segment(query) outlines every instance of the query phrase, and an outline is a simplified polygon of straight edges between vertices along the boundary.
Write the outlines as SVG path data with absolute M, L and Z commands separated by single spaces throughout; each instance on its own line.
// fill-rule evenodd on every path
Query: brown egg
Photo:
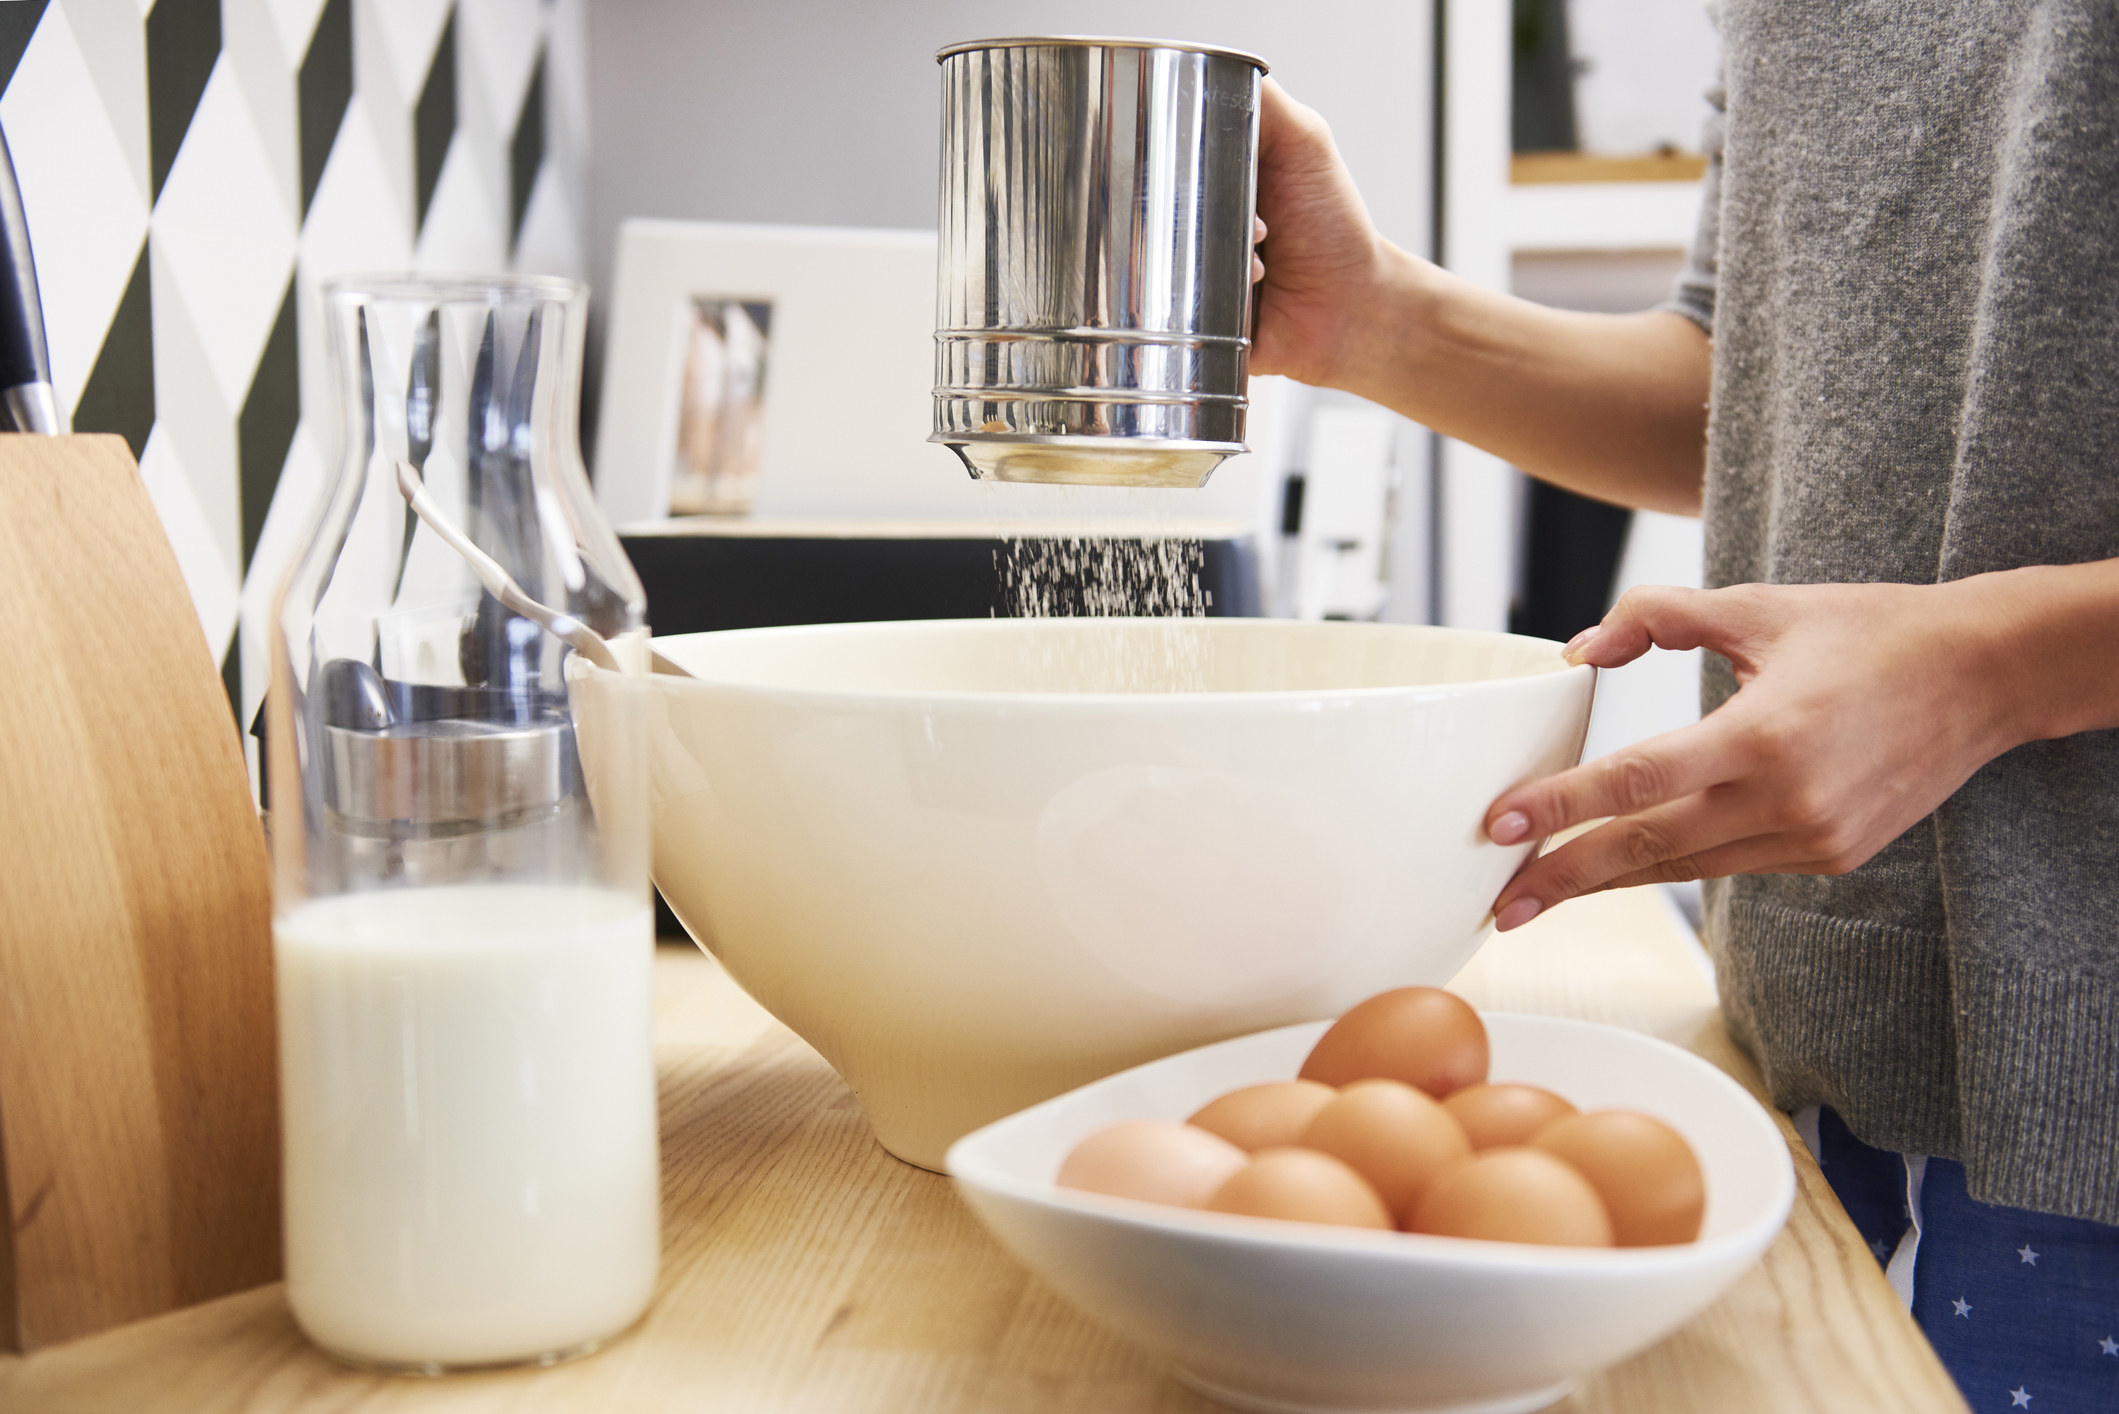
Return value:
M 1486 1079 L 1489 1061 L 1488 1041 L 1483 1024 L 1468 1003 L 1448 992 L 1432 987 L 1407 987 L 1379 994 L 1352 1007 L 1324 1034 L 1301 1067 L 1300 1077 L 1336 1086 L 1371 1078 L 1397 1079 L 1437 1098 Z
M 1474 1150 L 1526 1145 L 1551 1122 L 1578 1112 L 1571 1103 L 1550 1091 L 1526 1084 L 1505 1083 L 1472 1085 L 1452 1093 L 1444 1103 L 1450 1114 L 1461 1124 Z
M 1472 1152 L 1464 1130 L 1441 1104 L 1403 1082 L 1373 1078 L 1349 1085 L 1316 1114 L 1302 1134 L 1300 1145 L 1337 1157 L 1363 1176 L 1380 1195 L 1395 1219 L 1402 1221 L 1433 1175 Z
M 1056 1180 L 1059 1186 L 1183 1207 L 1199 1207 L 1249 1161 L 1245 1153 L 1220 1137 L 1186 1125 L 1148 1120 L 1119 1123 L 1100 1130 L 1080 1142 L 1063 1161 Z
M 1683 1137 L 1661 1121 L 1635 1111 L 1607 1110 L 1563 1118 L 1538 1133 L 1533 1148 L 1555 1155 L 1579 1171 L 1600 1194 L 1611 1218 L 1618 1246 L 1666 1245 L 1693 1241 L 1699 1234 L 1705 1206 L 1705 1181 L 1695 1155 Z
M 1189 1118 L 1187 1123 L 1217 1135 L 1249 1152 L 1295 1144 L 1313 1117 L 1337 1096 L 1333 1087 L 1304 1080 L 1258 1084 L 1232 1091 L 1207 1104 Z
M 1394 1227 L 1389 1212 L 1375 1189 L 1352 1168 L 1332 1156 L 1303 1148 L 1273 1148 L 1253 1155 L 1249 1163 L 1226 1181 L 1205 1205 L 1208 1210 L 1296 1221 L 1388 1230 Z
M 1589 1247 L 1613 1246 L 1612 1223 L 1597 1192 L 1583 1176 L 1552 1155 L 1531 1148 L 1500 1148 L 1473 1155 L 1435 1176 L 1420 1199 L 1407 1231 L 1498 1241 Z

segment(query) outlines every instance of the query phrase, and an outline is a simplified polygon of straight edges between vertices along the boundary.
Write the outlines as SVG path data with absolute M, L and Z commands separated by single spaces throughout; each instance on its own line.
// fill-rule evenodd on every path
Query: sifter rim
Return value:
M 1262 58 L 1250 52 L 1230 47 L 1193 42 L 1147 38 L 1073 35 L 1052 35 L 1048 36 L 1016 36 L 964 41 L 946 46 L 936 51 L 935 58 L 938 64 L 952 55 L 981 50 L 1024 47 L 1091 47 L 1145 49 L 1165 49 L 1233 58 L 1254 65 L 1261 74 L 1270 73 L 1270 67 Z

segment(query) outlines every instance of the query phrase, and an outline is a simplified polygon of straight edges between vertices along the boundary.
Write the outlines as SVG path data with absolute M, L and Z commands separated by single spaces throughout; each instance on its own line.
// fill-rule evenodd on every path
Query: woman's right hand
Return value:
M 1272 78 L 1265 79 L 1262 96 L 1257 208 L 1264 227 L 1263 275 L 1257 287 L 1251 371 L 1258 374 L 1282 374 L 1308 384 L 1342 386 L 1358 314 L 1369 308 L 1393 248 L 1378 235 L 1322 116 L 1290 98 Z

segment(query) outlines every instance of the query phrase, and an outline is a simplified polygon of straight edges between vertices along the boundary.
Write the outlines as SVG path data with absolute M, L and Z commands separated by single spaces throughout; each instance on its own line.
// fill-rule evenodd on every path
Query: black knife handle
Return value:
M 51 380 L 44 325 L 26 216 L 4 131 L 0 131 L 0 392 L 27 384 L 48 384 Z

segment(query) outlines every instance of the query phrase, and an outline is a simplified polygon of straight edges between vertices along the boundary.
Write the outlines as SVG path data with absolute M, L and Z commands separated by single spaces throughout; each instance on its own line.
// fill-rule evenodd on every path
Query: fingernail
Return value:
M 1497 844 L 1510 845 L 1521 842 L 1529 836 L 1530 823 L 1525 813 L 1513 810 L 1504 813 L 1493 822 L 1489 829 L 1490 838 Z
M 1570 639 L 1563 647 L 1561 656 L 1569 661 L 1595 637 L 1600 630 L 1600 624 L 1583 630 Z
M 1515 900 L 1502 909 L 1496 917 L 1496 927 L 1498 931 L 1505 932 L 1517 928 L 1530 921 L 1541 911 L 1540 901 L 1533 897 L 1523 897 Z

